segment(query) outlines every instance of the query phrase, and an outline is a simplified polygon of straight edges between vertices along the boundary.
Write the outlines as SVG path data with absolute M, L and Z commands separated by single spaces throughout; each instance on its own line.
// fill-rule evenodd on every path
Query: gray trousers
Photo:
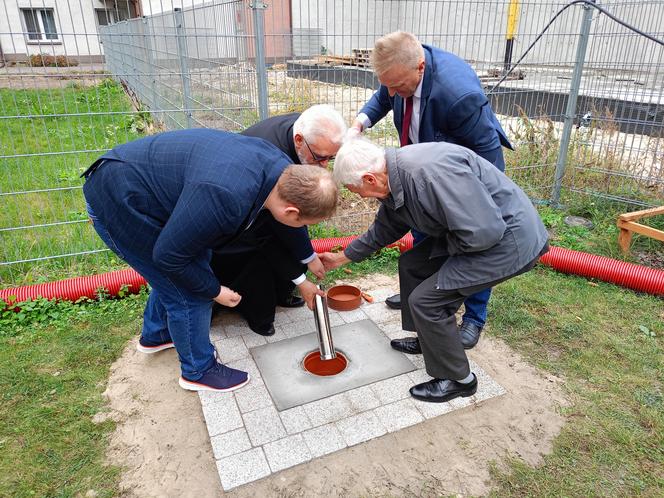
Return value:
M 461 341 L 455 314 L 468 296 L 528 271 L 536 264 L 539 256 L 519 271 L 506 277 L 479 285 L 455 289 L 440 290 L 436 288 L 437 274 L 447 257 L 430 258 L 433 242 L 433 238 L 427 238 L 399 258 L 399 271 L 402 305 L 401 312 L 403 329 L 417 332 L 425 363 L 427 373 L 433 378 L 459 380 L 467 377 L 470 373 L 469 363 Z M 546 253 L 548 246 L 541 253 Z

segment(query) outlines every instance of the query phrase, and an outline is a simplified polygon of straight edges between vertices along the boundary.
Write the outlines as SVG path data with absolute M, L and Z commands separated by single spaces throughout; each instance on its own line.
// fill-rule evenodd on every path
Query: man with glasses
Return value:
M 255 333 L 268 336 L 276 333 L 273 324 L 276 306 L 297 307 L 304 305 L 304 299 L 293 294 L 295 287 L 304 279 L 307 268 L 320 279 L 325 273 L 323 266 L 310 243 L 306 245 L 292 240 L 290 234 L 275 233 L 276 224 L 268 223 L 269 213 L 264 213 L 262 217 L 233 244 L 224 248 L 222 252 L 213 256 L 211 265 L 220 282 L 233 288 L 244 297 L 237 309 Z M 241 134 L 266 140 L 289 156 L 294 164 L 309 164 L 326 168 L 329 161 L 333 159 L 342 144 L 347 128 L 342 116 L 330 105 L 315 105 L 301 113 L 293 113 L 271 117 L 244 130 Z M 298 254 L 299 261 L 292 258 L 291 254 Z

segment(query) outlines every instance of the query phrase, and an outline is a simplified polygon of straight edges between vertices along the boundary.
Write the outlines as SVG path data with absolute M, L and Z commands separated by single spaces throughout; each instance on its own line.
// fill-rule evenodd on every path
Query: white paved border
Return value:
M 266 339 L 254 334 L 237 315 L 224 314 L 212 325 L 211 338 L 222 360 L 231 366 L 250 372 L 252 377 L 248 386 L 232 393 L 199 393 L 204 414 L 223 489 L 228 490 L 262 478 L 279 471 L 343 449 L 505 393 L 504 389 L 471 360 L 471 368 L 478 378 L 478 391 L 473 397 L 457 398 L 447 403 L 426 403 L 411 398 L 408 391 L 412 385 L 431 379 L 424 370 L 420 356 L 407 356 L 419 370 L 374 383 L 281 412 L 277 411 L 248 348 L 313 332 L 315 328 L 312 313 L 306 308 L 278 309 L 275 321 L 276 334 Z M 401 330 L 399 312 L 388 309 L 382 301 L 392 293 L 389 289 L 371 294 L 376 298 L 373 304 L 364 303 L 358 310 L 341 313 L 329 310 L 332 326 L 371 318 L 385 334 L 387 339 L 413 334 Z

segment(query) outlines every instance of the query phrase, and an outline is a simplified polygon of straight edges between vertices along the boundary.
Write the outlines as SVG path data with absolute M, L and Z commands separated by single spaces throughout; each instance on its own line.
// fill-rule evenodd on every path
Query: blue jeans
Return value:
M 484 327 L 487 317 L 487 309 L 488 303 L 491 293 L 491 288 L 488 288 L 467 297 L 464 302 L 465 310 L 462 320 L 465 322 L 470 322 L 480 327 Z M 413 236 L 415 245 L 423 240 L 427 235 L 412 228 L 411 232 Z
M 158 268 L 153 263 L 151 259 L 135 254 L 128 248 L 118 245 L 88 205 L 88 213 L 96 231 L 105 244 L 118 256 L 125 261 L 148 281 L 152 288 L 145 308 L 142 335 L 144 339 L 153 343 L 161 343 L 172 340 L 179 357 L 182 375 L 189 380 L 197 380 L 216 363 L 214 346 L 210 343 L 209 334 L 212 306 L 212 300 L 199 297 L 176 285 Z

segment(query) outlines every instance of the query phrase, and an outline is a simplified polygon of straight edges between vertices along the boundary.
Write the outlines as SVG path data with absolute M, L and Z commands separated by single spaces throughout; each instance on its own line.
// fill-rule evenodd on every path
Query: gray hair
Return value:
M 410 69 L 417 69 L 419 63 L 424 57 L 424 51 L 422 46 L 418 39 L 413 34 L 402 31 L 397 31 L 383 36 L 376 41 L 374 48 L 371 54 L 371 63 L 375 73 L 379 76 L 394 66 L 401 66 Z
M 293 126 L 294 134 L 300 134 L 307 142 L 316 143 L 319 138 L 326 138 L 336 145 L 341 145 L 347 130 L 347 126 L 341 114 L 331 106 L 323 104 L 311 106 L 307 109 L 298 117 Z
M 376 173 L 385 171 L 385 152 L 383 148 L 374 144 L 367 139 L 358 137 L 347 141 L 340 149 L 337 154 L 334 164 L 333 174 L 336 181 L 344 185 L 349 185 L 358 186 L 362 185 L 362 176 L 367 173 Z

